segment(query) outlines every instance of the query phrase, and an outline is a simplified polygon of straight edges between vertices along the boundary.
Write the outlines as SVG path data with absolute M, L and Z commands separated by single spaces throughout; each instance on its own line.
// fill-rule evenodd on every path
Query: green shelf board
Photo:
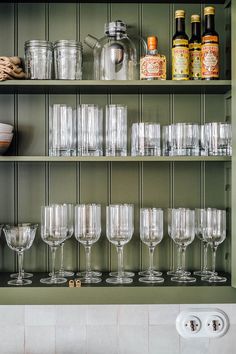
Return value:
M 170 277 L 165 276 L 165 282 L 161 285 L 145 285 L 139 282 L 136 275 L 133 283 L 125 286 L 110 286 L 104 281 L 108 274 L 104 274 L 102 283 L 91 285 L 82 286 L 81 288 L 68 288 L 68 281 L 65 285 L 49 286 L 44 285 L 39 282 L 40 278 L 47 276 L 46 273 L 36 273 L 33 278 L 33 284 L 25 287 L 12 287 L 6 285 L 9 278 L 9 273 L 2 273 L 0 283 L 0 304 L 94 304 L 137 304 L 186 303 L 222 303 L 234 303 L 236 300 L 236 290 L 230 286 L 230 275 L 226 274 L 228 280 L 226 284 L 212 285 L 208 285 L 197 278 L 197 283 L 186 285 L 178 285 L 170 281 Z
M 135 157 L 131 156 L 123 157 L 112 157 L 108 156 L 92 157 L 78 157 L 80 156 L 72 157 L 62 157 L 40 156 L 0 156 L 0 162 L 176 162 L 180 161 L 185 162 L 196 162 L 200 161 L 211 162 L 215 161 L 230 162 L 232 157 L 228 156 L 176 156 L 172 157 L 164 156 L 144 156 L 146 157 L 139 156 Z
M 86 80 L 10 80 L 8 81 L 0 82 L 0 93 L 3 94 L 15 93 L 24 94 L 68 94 L 106 94 L 110 93 L 115 94 L 139 93 L 150 94 L 166 94 L 170 93 L 181 94 L 194 94 L 198 93 L 219 94 L 223 94 L 231 90 L 231 80 L 205 81 L 174 81 L 170 80 L 162 81 L 142 81 L 138 80 L 128 81 L 119 80 L 121 81 L 109 80 L 104 81 Z
M 96 3 L 96 0 L 79 0 L 81 1 L 75 0 L 43 0 L 45 1 L 37 0 L 16 0 L 18 1 L 10 0 L 5 0 L 2 2 L 9 3 L 43 3 L 41 2 L 48 3 L 78 3 L 76 2 L 85 3 Z M 173 3 L 173 0 L 137 0 L 139 1 L 133 0 L 129 0 L 129 3 Z M 187 4 L 198 3 L 205 3 L 205 1 L 203 0 L 175 0 L 175 3 L 183 3 L 183 2 Z M 225 0 L 208 0 L 207 4 L 224 4 Z M 127 3 L 127 1 L 125 0 L 111 0 L 109 2 L 114 3 Z M 100 0 L 99 3 L 105 3 L 109 1 L 105 0 Z

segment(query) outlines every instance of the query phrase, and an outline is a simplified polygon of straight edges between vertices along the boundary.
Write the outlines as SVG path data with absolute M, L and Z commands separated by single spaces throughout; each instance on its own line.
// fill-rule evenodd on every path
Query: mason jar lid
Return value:
M 126 33 L 126 24 L 120 20 L 115 20 L 117 21 L 110 22 L 105 24 L 105 34 L 114 33 Z
M 52 49 L 52 42 L 45 40 L 28 40 L 27 42 L 26 40 L 24 47 L 25 45 L 25 49 L 31 47 L 42 47 L 50 49 Z
M 75 47 L 81 49 L 82 49 L 82 43 L 78 41 L 74 40 L 59 40 L 55 41 L 53 45 L 55 47 L 53 48 L 62 47 Z

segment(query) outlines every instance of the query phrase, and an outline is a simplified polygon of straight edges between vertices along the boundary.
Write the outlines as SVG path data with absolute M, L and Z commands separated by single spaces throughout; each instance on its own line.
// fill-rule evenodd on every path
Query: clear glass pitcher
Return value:
M 135 46 L 131 39 L 127 35 L 126 28 L 126 24 L 119 20 L 105 24 L 105 36 L 99 40 L 89 34 L 85 39 L 85 42 L 89 47 L 93 49 L 94 59 L 94 80 L 135 80 L 137 77 L 137 55 Z

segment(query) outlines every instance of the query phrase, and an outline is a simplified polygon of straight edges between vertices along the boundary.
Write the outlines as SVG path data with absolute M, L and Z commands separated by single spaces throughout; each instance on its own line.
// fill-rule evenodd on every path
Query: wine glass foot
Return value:
M 63 277 L 70 277 L 74 276 L 74 272 L 70 271 L 62 270 L 62 271 L 60 270 L 56 272 L 55 271 L 56 276 Z M 50 276 L 52 275 L 50 274 L 49 274 Z
M 125 284 L 132 283 L 133 281 L 133 279 L 128 277 L 110 277 L 112 278 L 107 278 L 106 281 L 107 283 L 112 284 Z
M 196 282 L 196 278 L 185 275 L 181 275 L 181 276 L 172 277 L 171 280 L 171 281 L 175 282 L 184 283 L 191 283 Z
M 207 270 L 204 270 L 200 271 L 194 271 L 193 274 L 199 276 L 203 277 L 207 276 L 206 277 L 214 275 L 213 274 L 213 273 L 212 271 Z M 216 273 L 214 273 L 216 275 L 218 274 Z
M 32 281 L 27 279 L 23 279 L 19 280 L 20 279 L 16 279 L 8 281 L 8 285 L 19 286 L 28 285 L 32 283 Z
M 134 277 L 135 275 L 135 273 L 126 271 L 125 271 L 123 272 L 122 273 L 122 278 L 125 277 L 123 278 L 128 277 L 126 278 Z M 119 277 L 118 272 L 111 272 L 110 271 L 109 276 L 117 278 Z
M 92 277 L 77 278 L 82 282 L 80 283 L 93 284 L 98 283 L 102 281 L 102 279 L 98 277 L 96 277 L 90 276 Z
M 33 274 L 31 273 L 22 272 L 22 278 L 25 279 L 33 277 Z M 12 273 L 14 274 L 10 274 L 10 278 L 17 278 L 18 277 L 18 273 Z
M 102 275 L 102 273 L 98 271 L 91 271 L 92 278 L 93 277 L 101 277 Z M 80 271 L 82 272 L 77 272 L 76 275 L 78 277 L 83 277 L 81 278 L 85 277 L 86 272 L 84 271 Z
M 138 272 L 138 276 L 139 275 L 146 277 L 150 276 L 151 275 L 158 276 L 156 277 L 162 276 L 162 272 L 155 270 L 151 271 L 149 270 L 146 270 Z
M 148 277 L 143 277 L 139 278 L 139 282 L 148 283 L 152 284 L 153 283 L 162 283 L 164 282 L 164 278 L 159 277 L 155 276 L 146 276 Z
M 61 284 L 67 282 L 67 279 L 65 278 L 56 277 L 52 278 L 53 277 L 47 277 L 49 278 L 44 278 L 40 279 L 40 282 L 44 284 Z
M 181 275 L 187 276 L 191 275 L 191 272 L 187 271 L 179 270 L 171 270 L 167 272 L 167 276 L 168 275 L 176 277 L 183 276 Z
M 225 282 L 227 281 L 227 278 L 225 277 L 218 276 L 214 274 L 215 275 L 213 275 L 209 277 L 202 277 L 201 280 L 206 281 L 211 283 L 222 282 L 220 283 Z

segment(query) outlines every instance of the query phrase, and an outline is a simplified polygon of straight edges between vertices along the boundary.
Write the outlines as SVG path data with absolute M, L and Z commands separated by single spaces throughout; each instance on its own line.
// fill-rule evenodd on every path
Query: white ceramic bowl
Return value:
M 1 133 L 0 131 L 0 155 L 3 155 L 8 149 L 11 143 L 13 137 L 13 133 Z
M 13 135 L 13 133 L 4 133 L 0 132 L 0 142 L 4 141 L 8 141 L 11 142 Z
M 0 123 L 0 132 L 5 133 L 12 133 L 14 127 L 12 125 L 4 123 Z

